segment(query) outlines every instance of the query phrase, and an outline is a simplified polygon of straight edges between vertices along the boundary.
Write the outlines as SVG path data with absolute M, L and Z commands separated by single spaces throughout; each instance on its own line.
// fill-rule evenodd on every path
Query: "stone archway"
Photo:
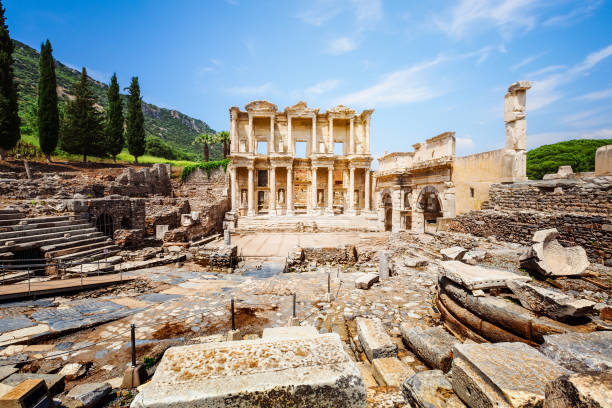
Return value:
M 96 222 L 96 229 L 101 232 L 106 236 L 113 238 L 114 230 L 113 218 L 110 214 L 106 213 L 102 213 L 97 217 Z
M 390 193 L 384 193 L 382 197 L 382 206 L 384 210 L 384 225 L 385 231 L 392 231 L 392 215 L 393 213 L 392 198 Z
M 422 189 L 417 200 L 417 207 L 423 212 L 423 219 L 425 226 L 437 223 L 437 219 L 443 217 L 443 210 L 442 201 L 440 198 L 438 190 L 432 186 L 427 186 Z

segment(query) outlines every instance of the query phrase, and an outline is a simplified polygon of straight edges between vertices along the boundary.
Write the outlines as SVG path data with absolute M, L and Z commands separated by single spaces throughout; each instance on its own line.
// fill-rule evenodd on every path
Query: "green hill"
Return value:
M 527 175 L 529 179 L 536 180 L 542 179 L 545 174 L 556 173 L 559 166 L 570 165 L 574 172 L 590 172 L 594 171 L 595 159 L 595 153 L 598 147 L 612 144 L 612 139 L 599 139 L 595 140 L 579 139 L 548 145 L 544 145 L 527 152 Z
M 192 142 L 197 135 L 204 133 L 212 133 L 216 132 L 201 120 L 193 118 L 180 112 L 159 107 L 143 101 L 143 109 L 145 120 L 145 130 L 148 139 L 157 138 L 163 142 L 152 143 L 157 146 L 166 145 L 188 156 L 202 156 L 201 146 L 193 146 Z M 19 104 L 19 113 L 22 120 L 22 137 L 37 137 L 36 118 L 38 71 L 39 52 L 29 46 L 14 40 L 15 46 L 14 58 L 15 62 L 15 76 L 18 84 Z M 56 60 L 56 73 L 61 110 L 64 102 L 69 96 L 73 85 L 79 78 L 80 73 Z M 92 79 L 94 93 L 98 102 L 102 107 L 106 107 L 108 101 L 106 96 L 108 85 Z M 211 160 L 222 158 L 222 145 L 213 145 L 210 150 Z

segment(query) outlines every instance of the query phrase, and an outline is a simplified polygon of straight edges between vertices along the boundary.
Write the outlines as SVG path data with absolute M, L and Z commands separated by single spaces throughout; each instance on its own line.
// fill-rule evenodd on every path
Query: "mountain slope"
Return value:
M 192 142 L 197 135 L 204 133 L 214 133 L 215 131 L 204 122 L 177 111 L 158 107 L 143 101 L 143 111 L 145 119 L 145 129 L 147 137 L 157 137 L 176 149 L 187 152 L 201 155 L 201 146 L 193 146 Z M 19 104 L 19 113 L 22 120 L 22 134 L 37 135 L 36 126 L 36 115 L 37 97 L 39 52 L 23 43 L 14 40 L 15 46 L 14 58 L 15 62 L 15 76 L 18 84 Z M 56 60 L 56 71 L 60 109 L 62 109 L 64 101 L 69 97 L 73 85 L 79 78 L 80 72 L 69 67 Z M 105 108 L 107 104 L 107 94 L 108 85 L 92 79 L 92 89 L 99 104 Z M 220 158 L 222 149 L 219 145 L 211 146 L 211 159 Z M 125 95 L 124 97 L 124 110 L 125 108 Z
M 594 171 L 595 161 L 595 153 L 598 147 L 612 144 L 612 139 L 599 139 L 595 140 L 585 139 L 579 140 L 572 140 L 549 145 L 544 145 L 527 152 L 527 175 L 529 179 L 536 180 L 542 179 L 545 174 L 556 173 L 559 166 L 570 165 L 574 172 L 590 172 Z

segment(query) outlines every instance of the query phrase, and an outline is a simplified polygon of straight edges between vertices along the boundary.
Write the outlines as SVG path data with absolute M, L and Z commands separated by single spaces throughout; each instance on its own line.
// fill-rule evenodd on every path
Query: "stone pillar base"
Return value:
M 253 217 L 255 214 L 253 210 L 248 210 L 247 212 L 247 216 L 249 217 Z
M 242 339 L 242 337 L 239 330 L 232 330 L 227 333 L 227 341 L 237 341 Z
M 357 215 L 357 211 L 354 209 L 349 209 L 348 211 L 347 209 L 346 215 L 352 216 L 356 216 Z
M 124 373 L 124 375 L 122 383 L 121 388 L 127 389 L 131 388 L 135 388 L 145 383 L 147 379 L 148 375 L 145 367 L 141 364 L 134 367 L 128 367 Z
M 325 215 L 333 216 L 334 214 L 334 210 L 331 208 L 326 208 L 324 212 Z
M 268 215 L 271 216 L 277 216 L 277 212 L 276 209 L 270 209 L 272 210 L 268 210 Z
M 295 327 L 300 326 L 300 322 L 298 318 L 296 317 L 291 317 L 290 319 L 289 317 L 288 326 L 291 327 Z
M 286 212 L 286 216 L 293 216 L 295 215 L 293 210 L 287 210 Z

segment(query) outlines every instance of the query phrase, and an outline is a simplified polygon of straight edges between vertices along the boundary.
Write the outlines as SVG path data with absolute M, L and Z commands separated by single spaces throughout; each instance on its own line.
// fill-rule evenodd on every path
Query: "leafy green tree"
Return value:
M 109 154 L 113 157 L 113 161 L 116 162 L 116 156 L 122 151 L 124 144 L 124 132 L 123 128 L 124 124 L 123 107 L 121 98 L 119 92 L 119 87 L 116 74 L 113 74 L 108 91 L 108 100 L 106 122 L 105 132 L 106 140 L 106 147 Z
M 16 84 L 14 78 L 13 66 L 14 62 L 13 56 L 14 46 L 9 34 L 8 27 L 5 20 L 5 10 L 0 0 L 0 158 L 3 158 L 5 151 L 15 147 L 20 138 L 20 118 L 18 114 L 18 105 Z
M 56 88 L 57 84 L 54 60 L 52 54 L 52 46 L 48 39 L 41 47 L 41 51 L 39 61 L 38 103 L 38 131 L 40 147 L 49 163 L 51 154 L 57 146 L 59 137 L 59 121 L 58 100 Z
M 595 155 L 597 148 L 607 145 L 612 144 L 612 139 L 599 139 L 595 140 L 584 139 L 580 140 L 572 140 L 549 145 L 544 145 L 532 150 L 527 153 L 527 175 L 529 179 L 536 180 L 542 179 L 545 174 L 556 173 L 559 167 L 566 165 L 572 166 L 573 172 L 589 172 L 594 171 L 595 161 Z
M 142 109 L 142 99 L 140 95 L 140 90 L 138 81 L 138 77 L 133 77 L 130 85 L 127 106 L 127 140 L 129 153 L 133 155 L 135 159 L 135 163 L 138 163 L 138 157 L 144 155 L 146 146 L 144 124 L 144 117 Z
M 223 158 L 226 158 L 230 153 L 230 135 L 228 131 L 222 131 L 218 133 L 217 134 L 217 140 L 223 144 Z
M 95 104 L 96 102 L 89 84 L 89 80 L 86 69 L 83 67 L 79 81 L 74 86 L 73 93 L 74 99 L 67 101 L 65 111 L 65 117 L 63 123 L 60 140 L 60 146 L 62 150 L 72 154 L 79 154 L 83 156 L 83 162 L 87 162 L 87 155 L 102 157 L 106 155 L 104 139 L 104 130 L 102 114 L 97 110 Z
M 196 145 L 201 144 L 203 145 L 203 149 L 204 161 L 207 162 L 209 161 L 209 145 L 217 142 L 217 136 L 218 135 L 214 134 L 205 133 L 197 136 L 192 143 L 192 144 Z

